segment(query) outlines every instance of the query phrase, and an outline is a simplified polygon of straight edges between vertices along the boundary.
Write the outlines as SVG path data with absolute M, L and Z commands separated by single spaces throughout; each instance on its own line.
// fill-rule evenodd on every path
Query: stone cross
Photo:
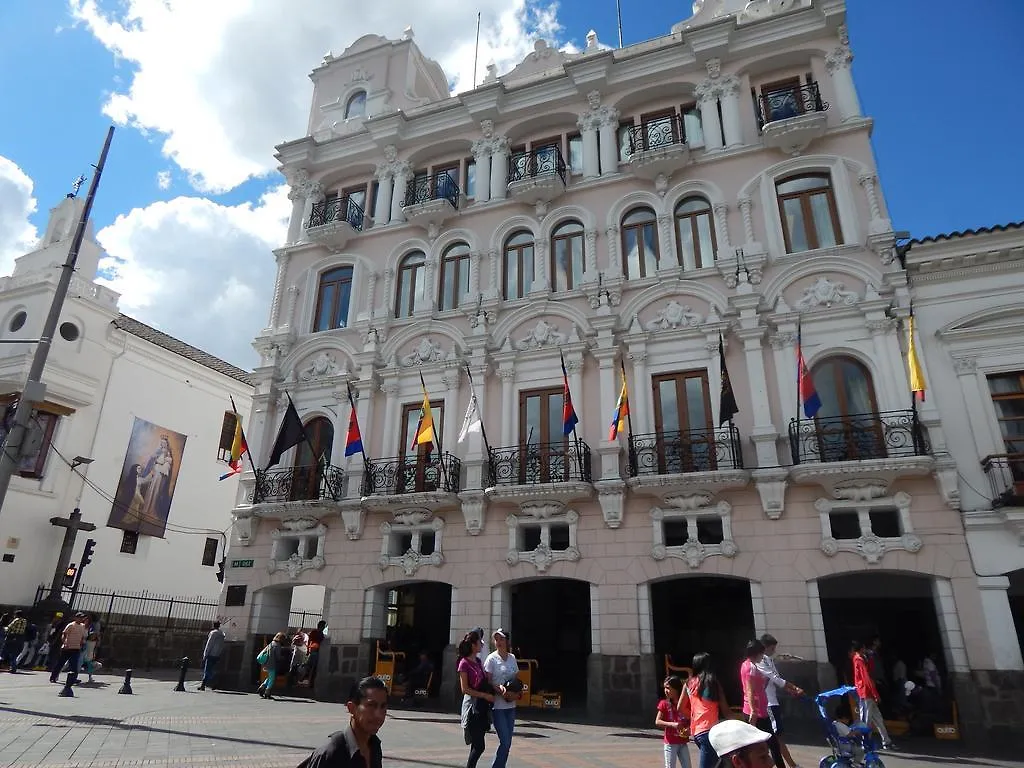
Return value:
M 75 508 L 67 518 L 53 517 L 49 521 L 51 525 L 65 528 L 64 538 L 50 590 L 49 600 L 59 600 L 63 585 L 63 579 L 71 560 L 78 532 L 83 531 L 90 532 L 96 530 L 96 525 L 91 523 L 81 521 L 82 514 L 79 508 Z

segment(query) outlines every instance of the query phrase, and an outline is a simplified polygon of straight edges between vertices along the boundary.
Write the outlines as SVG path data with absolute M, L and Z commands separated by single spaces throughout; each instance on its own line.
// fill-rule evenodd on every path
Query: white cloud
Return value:
M 109 256 L 99 265 L 111 278 L 100 280 L 122 294 L 120 310 L 243 368 L 250 368 L 258 361 L 250 342 L 266 325 L 276 268 L 271 250 L 284 242 L 290 208 L 286 187 L 277 186 L 265 193 L 255 205 L 224 206 L 199 197 L 180 197 L 129 211 L 96 234 Z
M 172 179 L 171 172 L 168 170 L 162 170 L 157 173 L 156 179 L 158 188 L 162 190 L 166 190 L 170 187 Z
M 13 269 L 14 259 L 32 249 L 37 239 L 37 231 L 30 222 L 28 217 L 36 211 L 37 204 L 33 194 L 33 182 L 16 163 L 0 155 L 0 275 L 9 275 Z
M 210 2 L 195 0 L 109 0 L 110 9 L 93 0 L 68 0 L 71 12 L 107 48 L 134 68 L 128 89 L 111 95 L 103 110 L 115 120 L 164 135 L 163 153 L 185 171 L 196 188 L 203 192 L 225 191 L 274 169 L 273 145 L 304 136 L 312 88 L 306 76 L 329 49 L 338 54 L 362 34 L 375 33 L 397 39 L 406 25 L 413 26 L 418 46 L 441 63 L 456 91 L 467 89 L 472 80 L 477 9 L 483 14 L 478 79 L 482 79 L 487 63 L 493 60 L 503 73 L 531 52 L 534 36 L 557 37 L 561 30 L 557 18 L 557 3 L 550 0 L 479 0 L 473 8 L 444 0 L 379 0 L 370 4 L 357 0 L 243 0 Z

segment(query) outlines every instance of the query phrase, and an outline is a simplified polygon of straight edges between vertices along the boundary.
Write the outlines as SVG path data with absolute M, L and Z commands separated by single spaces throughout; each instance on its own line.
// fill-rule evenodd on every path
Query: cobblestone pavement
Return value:
M 292 767 L 348 720 L 343 706 L 286 697 L 267 702 L 254 695 L 229 692 L 197 692 L 195 682 L 187 683 L 188 692 L 173 692 L 174 682 L 138 678 L 133 682 L 134 696 L 117 695 L 121 678 L 97 675 L 97 685 L 76 687 L 74 699 L 57 697 L 60 686 L 50 684 L 44 672 L 12 674 L 0 673 L 0 766 L 11 768 L 106 768 L 138 766 L 234 766 L 249 768 Z M 517 722 L 510 768 L 627 768 L 662 765 L 660 736 L 657 731 L 532 720 L 526 712 Z M 465 764 L 466 752 L 457 715 L 393 709 L 381 734 L 387 768 L 459 767 Z M 955 747 L 940 750 L 935 758 L 905 753 L 885 757 L 886 768 L 917 768 L 963 762 L 975 767 L 1024 765 L 969 757 Z M 824 751 L 814 743 L 791 747 L 797 761 L 806 768 L 816 766 Z M 488 765 L 496 740 L 491 733 L 482 766 Z

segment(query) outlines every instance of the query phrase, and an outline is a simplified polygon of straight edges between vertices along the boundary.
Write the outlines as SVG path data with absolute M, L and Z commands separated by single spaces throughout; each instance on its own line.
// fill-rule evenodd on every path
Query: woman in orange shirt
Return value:
M 700 752 L 699 768 L 715 768 L 719 758 L 710 743 L 708 733 L 713 725 L 724 719 L 734 719 L 720 683 L 714 672 L 710 653 L 698 653 L 692 659 L 693 676 L 688 679 L 679 704 L 679 709 L 683 715 L 689 717 L 691 738 L 698 747 Z

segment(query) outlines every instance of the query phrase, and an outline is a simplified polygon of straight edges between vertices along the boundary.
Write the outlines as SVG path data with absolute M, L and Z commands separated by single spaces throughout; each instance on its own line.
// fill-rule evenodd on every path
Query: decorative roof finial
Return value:
M 67 196 L 70 198 L 75 198 L 77 195 L 81 187 L 85 183 L 86 179 L 85 175 L 81 175 L 75 179 L 72 184 L 72 192 Z

